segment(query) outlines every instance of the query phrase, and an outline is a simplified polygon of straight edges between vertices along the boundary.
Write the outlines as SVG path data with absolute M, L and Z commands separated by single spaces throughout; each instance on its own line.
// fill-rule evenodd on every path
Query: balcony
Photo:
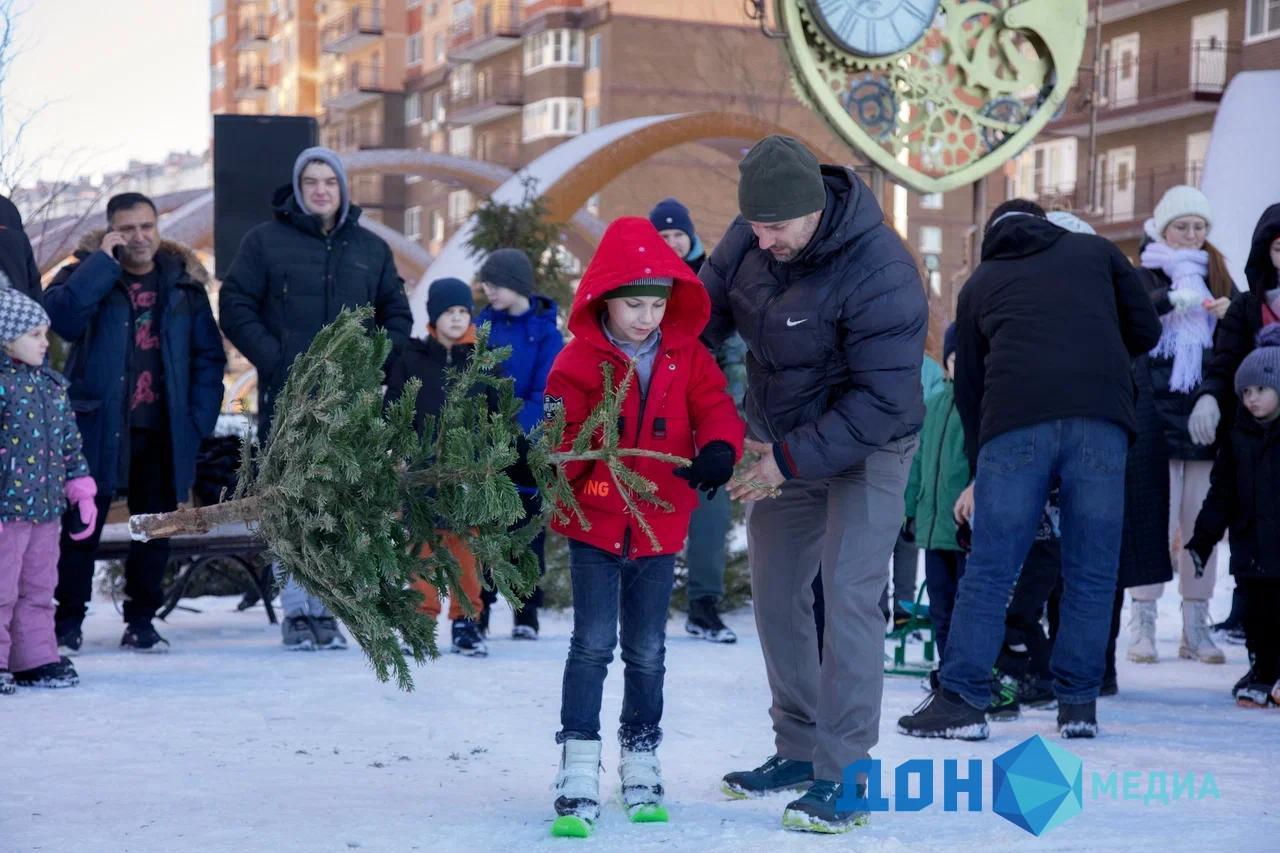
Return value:
M 448 56 L 451 61 L 462 62 L 475 62 L 495 55 L 520 44 L 521 6 L 516 3 L 492 2 L 477 6 L 473 15 L 454 19 L 450 28 Z
M 243 52 L 268 50 L 270 42 L 270 31 L 266 16 L 256 15 L 242 19 L 239 24 L 236 46 L 239 51 Z
M 337 151 L 349 151 L 385 148 L 385 131 L 381 124 L 370 121 L 362 121 L 349 124 L 339 124 L 325 128 L 322 132 L 323 144 Z
M 490 143 L 484 140 L 477 139 L 474 147 L 473 154 L 474 159 L 516 170 L 526 164 L 522 154 L 521 145 L 517 142 L 506 141 L 502 142 Z
M 324 106 L 328 108 L 347 110 L 375 101 L 387 91 L 382 66 L 364 63 L 352 63 L 345 72 L 328 78 L 324 85 Z
M 1156 205 L 1165 192 L 1174 186 L 1184 184 L 1198 185 L 1203 173 L 1203 162 L 1193 162 L 1181 167 L 1169 167 L 1130 174 L 1115 171 L 1097 179 L 1099 209 L 1088 211 L 1089 200 L 1087 187 L 1084 183 L 1055 187 L 1041 187 L 1033 197 L 1046 210 L 1068 210 L 1088 220 L 1101 235 L 1115 241 L 1142 239 L 1142 224 L 1152 216 Z
M 324 25 L 321 31 L 321 48 L 325 53 L 344 54 L 359 50 L 378 41 L 384 34 L 383 12 L 380 4 L 355 6 Z
M 522 74 L 488 74 L 477 74 L 473 85 L 466 95 L 450 95 L 449 123 L 455 125 L 475 125 L 484 124 L 520 112 L 524 103 Z
M 236 81 L 235 96 L 236 100 L 261 100 L 268 97 L 270 89 L 268 73 L 265 65 L 253 65 L 239 68 Z
M 1241 48 L 1239 44 L 1220 44 L 1199 43 L 1189 46 L 1127 55 L 1102 67 L 1096 132 L 1104 134 L 1185 118 L 1214 111 L 1230 79 L 1241 70 Z M 1088 132 L 1089 104 L 1092 93 L 1089 88 L 1089 70 L 1082 69 L 1080 83 L 1069 100 L 1062 116 L 1049 125 L 1049 131 L 1057 135 L 1082 135 Z

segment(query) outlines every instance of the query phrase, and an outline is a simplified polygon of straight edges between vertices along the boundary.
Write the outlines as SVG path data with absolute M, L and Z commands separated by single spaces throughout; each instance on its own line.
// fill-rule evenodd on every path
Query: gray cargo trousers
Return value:
M 890 442 L 846 474 L 824 480 L 790 480 L 781 487 L 781 496 L 752 503 L 747 512 L 748 549 L 755 617 L 772 695 L 771 714 L 778 756 L 815 763 L 815 778 L 841 782 L 845 766 L 866 757 L 878 740 L 883 681 L 885 623 L 879 602 L 888 578 L 888 565 L 904 515 L 903 497 L 918 439 L 914 436 Z M 821 665 L 818 656 L 811 584 L 821 565 L 825 604 L 825 637 Z

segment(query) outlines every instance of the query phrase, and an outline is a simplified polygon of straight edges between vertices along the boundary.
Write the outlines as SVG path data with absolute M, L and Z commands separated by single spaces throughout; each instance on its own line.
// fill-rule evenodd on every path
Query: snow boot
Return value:
M 81 628 L 77 626 L 69 628 L 57 634 L 57 642 L 59 654 L 67 656 L 73 656 L 79 652 L 82 646 L 83 640 L 83 636 Z
M 140 653 L 157 654 L 167 653 L 170 648 L 169 642 L 158 633 L 149 621 L 127 626 L 120 643 L 122 648 L 129 649 Z
M 12 673 L 13 681 L 19 686 L 57 689 L 72 687 L 78 685 L 78 675 L 71 663 L 70 659 L 64 656 L 56 662 L 46 664 L 27 670 Z
M 1252 666 L 1244 676 L 1233 685 L 1232 694 L 1238 706 L 1249 708 L 1265 708 L 1271 700 L 1271 694 L 1273 687 L 1259 678 Z
M 452 641 L 451 652 L 471 657 L 485 657 L 488 653 L 486 644 L 475 621 L 469 618 L 466 617 L 452 621 Z
M 984 740 L 990 736 L 985 712 L 972 707 L 957 694 L 944 687 L 924 700 L 912 713 L 899 719 L 898 732 L 913 737 L 970 740 Z
M 1056 708 L 1057 700 L 1051 684 L 1036 676 L 1029 674 L 1019 682 L 1018 689 L 1019 703 L 1033 709 L 1051 710 Z
M 347 641 L 340 629 L 336 618 L 332 616 L 322 616 L 318 617 L 309 617 L 317 649 L 326 650 L 345 650 L 347 646 Z
M 285 649 L 291 651 L 314 651 L 316 647 L 316 639 L 311 620 L 306 615 L 299 614 L 290 616 L 286 616 L 281 626 L 282 632 L 282 642 Z
M 712 596 L 693 598 L 689 603 L 689 609 L 685 629 L 690 635 L 716 643 L 730 644 L 737 642 L 736 634 L 722 622 L 717 610 L 717 599 Z
M 783 827 L 788 830 L 832 834 L 847 832 L 858 826 L 866 826 L 869 821 L 869 812 L 864 810 L 841 809 L 838 804 L 843 795 L 844 785 L 824 780 L 816 780 L 802 797 L 788 804 L 783 813 Z M 865 789 L 861 792 L 865 798 Z
M 538 608 L 530 601 L 526 601 L 514 615 L 514 622 L 511 635 L 513 640 L 537 640 L 540 626 L 538 616 Z
M 557 817 L 552 827 L 551 834 L 558 837 L 588 837 L 599 817 L 599 783 L 601 740 L 566 740 L 562 745 L 562 754 L 555 782 L 557 797 L 554 804 Z
M 1184 600 L 1182 604 L 1182 613 L 1183 629 L 1179 652 L 1179 657 L 1212 664 L 1220 664 L 1225 662 L 1225 655 L 1213 642 L 1209 625 L 1208 602 L 1203 600 Z
M 737 771 L 724 775 L 722 782 L 722 791 L 731 798 L 741 799 L 764 796 L 779 791 L 804 790 L 814 781 L 814 770 L 812 762 L 786 759 L 773 755 L 757 768 L 749 771 Z
M 11 672 L 6 669 L 0 669 L 0 695 L 10 695 L 16 693 L 16 682 Z
M 661 769 L 655 750 L 633 750 L 622 747 L 619 768 L 621 782 L 621 795 L 631 821 L 636 823 L 667 822 L 668 814 L 663 802 L 664 789 L 662 784 Z
M 1095 738 L 1098 732 L 1098 726 L 1096 716 L 1096 701 L 1091 701 L 1083 703 L 1071 704 L 1059 703 L 1057 723 L 1060 736 L 1066 739 L 1085 738 Z
M 1159 660 L 1155 645 L 1155 629 L 1157 609 L 1157 602 L 1132 600 L 1129 626 L 1130 632 L 1130 642 L 1127 652 L 1128 660 L 1139 663 L 1154 663 Z

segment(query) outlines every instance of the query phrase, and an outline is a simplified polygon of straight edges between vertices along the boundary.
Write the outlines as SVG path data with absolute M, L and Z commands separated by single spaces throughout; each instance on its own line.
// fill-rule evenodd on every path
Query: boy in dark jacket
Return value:
M 532 264 L 525 253 L 516 249 L 500 249 L 489 255 L 480 268 L 479 279 L 489 304 L 479 313 L 478 324 L 489 324 L 489 345 L 494 348 L 509 346 L 512 352 L 502 367 L 504 374 L 513 380 L 515 396 L 523 402 L 518 421 L 527 434 L 542 420 L 547 376 L 556 356 L 563 347 L 563 337 L 557 325 L 557 305 L 550 299 L 532 292 L 535 284 Z M 539 585 L 514 615 L 513 639 L 536 639 L 539 627 L 538 611 L 543 601 L 543 590 Z M 537 488 L 519 487 L 526 518 L 516 525 L 521 527 L 542 510 Z M 529 545 L 539 563 L 540 575 L 545 573 L 545 533 L 540 533 Z M 488 587 L 482 592 L 486 607 L 481 618 L 482 631 L 487 633 L 489 608 L 496 600 L 496 591 Z
M 1210 489 L 1195 524 L 1195 531 L 1187 547 L 1198 573 L 1202 572 L 1211 552 L 1229 528 L 1231 535 L 1231 571 L 1244 593 L 1244 628 L 1252 664 L 1248 673 L 1234 686 L 1233 696 L 1242 707 L 1261 707 L 1280 703 L 1280 626 L 1275 619 L 1280 611 L 1280 481 L 1280 325 L 1271 324 L 1258 335 L 1258 347 L 1244 359 L 1235 376 L 1234 387 L 1244 405 L 1212 468 Z
M 634 821 L 665 820 L 662 782 L 656 750 L 661 740 L 666 623 L 676 554 L 683 546 L 698 489 L 712 492 L 728 483 L 741 450 L 745 428 L 726 389 L 725 378 L 698 337 L 709 316 L 710 302 L 699 280 L 667 246 L 647 220 L 629 216 L 611 223 L 577 290 L 569 323 L 574 337 L 557 358 L 546 385 L 549 415 L 562 408 L 566 419 L 565 447 L 571 446 L 585 420 L 602 399 L 601 363 L 611 364 L 618 384 L 634 364 L 634 374 L 623 403 L 619 447 L 658 451 L 692 459 L 690 466 L 677 469 L 659 459 L 627 456 L 627 466 L 656 485 L 657 497 L 671 505 L 667 512 L 646 503 L 642 508 L 657 544 L 639 527 L 605 461 L 573 463 L 567 472 L 588 525 L 571 513 L 554 527 L 569 538 L 574 605 L 574 625 L 562 688 L 561 729 L 555 738 L 563 748 L 556 783 L 556 834 L 586 834 L 599 815 L 600 715 L 603 686 L 621 623 L 625 686 L 619 733 L 623 800 Z
M 473 303 L 470 288 L 457 278 L 444 278 L 432 281 L 428 293 L 429 336 L 424 339 L 410 339 L 401 354 L 392 361 L 387 377 L 386 401 L 391 402 L 401 397 L 408 378 L 417 377 L 421 383 L 415 403 L 414 426 L 421 433 L 426 417 L 439 415 L 447 399 L 447 370 L 464 365 L 474 351 L 475 329 L 472 323 Z M 451 600 L 449 616 L 452 622 L 452 652 L 469 656 L 487 656 L 487 648 L 476 621 L 470 616 L 460 600 Z M 461 538 L 451 531 L 443 531 L 445 543 L 459 564 L 461 585 L 474 613 L 479 614 L 483 605 L 476 560 Z M 413 586 L 423 597 L 422 612 L 436 619 L 441 614 L 441 605 L 436 587 L 425 580 L 419 580 Z
M 0 695 L 14 693 L 16 684 L 46 687 L 70 687 L 79 681 L 69 659 L 59 656 L 53 609 L 62 514 L 70 501 L 81 529 L 70 534 L 76 541 L 92 535 L 97 515 L 96 487 L 81 447 L 81 438 L 68 400 L 65 379 L 46 365 L 48 316 L 38 303 L 9 286 L 7 276 L 0 272 L 0 342 L 5 352 L 0 358 Z

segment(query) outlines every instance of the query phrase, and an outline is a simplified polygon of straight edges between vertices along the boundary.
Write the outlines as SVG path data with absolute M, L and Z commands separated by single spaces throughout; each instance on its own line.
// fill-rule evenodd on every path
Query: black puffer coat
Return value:
M 358 225 L 361 209 L 351 204 L 346 217 L 331 233 L 325 235 L 318 217 L 305 213 L 295 200 L 291 186 L 279 188 L 274 197 L 275 221 L 257 225 L 245 235 L 220 292 L 220 325 L 227 338 L 253 363 L 259 374 L 259 437 L 268 436 L 272 405 L 296 356 L 308 348 L 317 333 L 346 307 L 375 306 L 375 323 L 387 331 L 397 352 L 405 345 L 411 330 L 412 314 L 389 247 L 383 240 Z
M 1151 373 L 1146 356 L 1141 356 L 1132 363 L 1135 394 L 1135 438 L 1126 457 L 1124 523 L 1119 560 L 1118 587 L 1122 589 L 1169 581 L 1172 577 L 1172 565 L 1168 544 L 1168 510 L 1170 499 L 1169 458 L 1165 443 L 1165 432 L 1153 398 Z
M 1257 336 L 1263 325 L 1266 291 L 1280 286 L 1280 278 L 1270 258 L 1270 245 L 1280 234 L 1280 202 L 1267 208 L 1256 225 L 1245 270 L 1249 290 L 1232 303 L 1215 333 L 1213 354 L 1207 366 L 1200 393 L 1212 393 L 1218 401 L 1222 415 L 1218 436 L 1224 435 L 1243 410 L 1234 390 L 1235 373 L 1246 356 L 1255 348 Z
M 736 329 L 747 345 L 747 420 L 753 437 L 782 445 L 797 477 L 817 480 L 848 472 L 878 448 L 919 431 L 924 415 L 920 374 L 929 309 L 916 267 L 899 237 L 884 223 L 883 214 L 871 191 L 846 167 L 822 166 L 828 201 L 815 237 L 794 261 L 781 263 L 760 247 L 748 223 L 739 216 L 699 273 L 712 301 L 712 316 L 702 337 L 715 352 Z
M 1211 473 L 1211 485 L 1195 525 L 1195 532 L 1187 547 L 1205 559 L 1229 528 L 1230 532 L 1231 573 L 1239 578 L 1263 578 L 1280 579 L 1280 419 L 1264 426 L 1242 409 L 1238 420 L 1220 451 Z

